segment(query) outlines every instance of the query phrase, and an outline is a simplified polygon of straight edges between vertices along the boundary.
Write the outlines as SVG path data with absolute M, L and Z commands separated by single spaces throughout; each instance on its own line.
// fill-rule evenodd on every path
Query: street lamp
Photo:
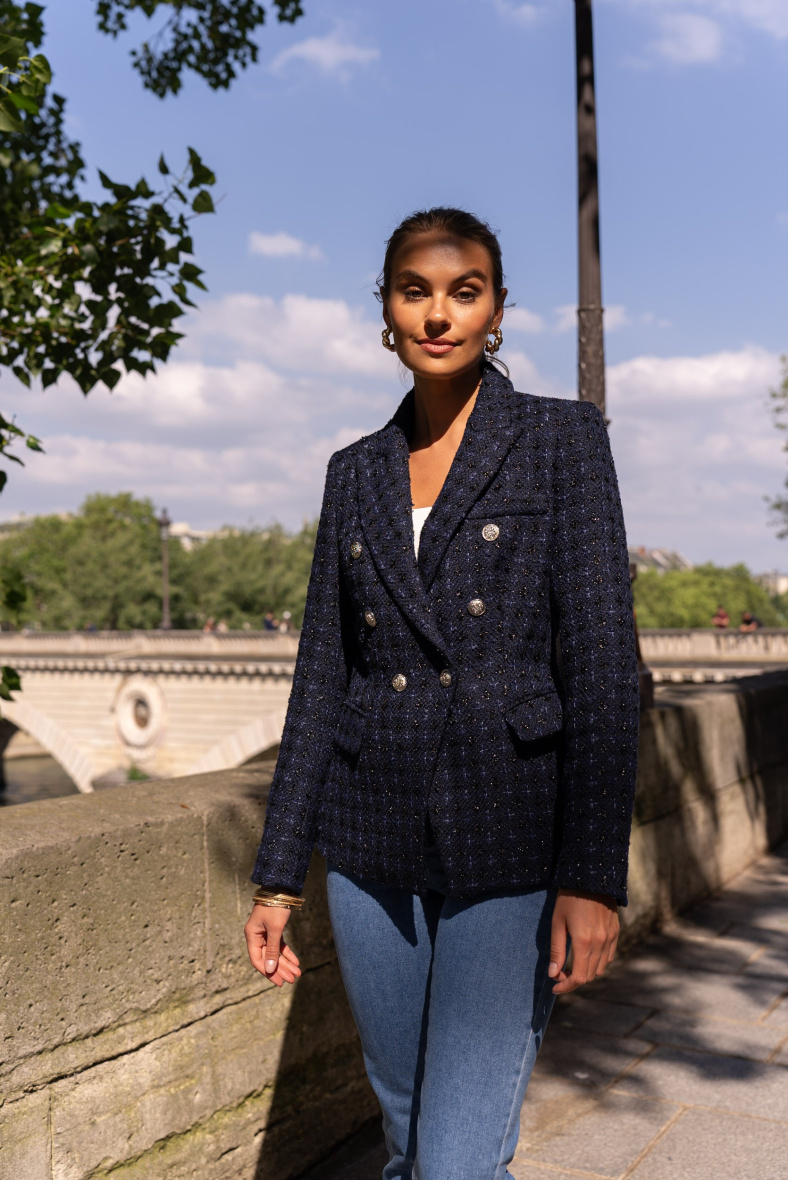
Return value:
M 605 416 L 605 371 L 600 254 L 598 174 L 592 15 L 592 0 L 575 0 L 577 115 L 578 175 L 578 253 L 579 275 L 578 326 L 578 396 L 580 400 L 593 402 Z
M 165 507 L 157 519 L 162 545 L 162 617 L 159 629 L 170 630 L 172 626 L 170 616 L 169 558 L 169 532 L 172 522 Z

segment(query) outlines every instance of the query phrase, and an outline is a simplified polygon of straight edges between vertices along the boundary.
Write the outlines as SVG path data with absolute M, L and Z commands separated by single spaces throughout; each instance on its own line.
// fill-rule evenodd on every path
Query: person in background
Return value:
M 291 611 L 283 611 L 282 620 L 279 625 L 279 632 L 286 633 L 292 630 L 291 619 Z
M 267 612 L 264 617 L 263 622 L 263 628 L 267 631 L 273 631 L 277 629 L 277 622 L 272 612 Z
M 230 630 L 227 622 L 225 619 L 221 619 L 217 625 L 216 630 L 219 633 L 226 633 Z
M 742 633 L 754 632 L 762 626 L 761 621 L 749 611 L 742 612 L 742 620 L 738 630 Z
M 216 627 L 215 621 L 213 617 L 208 617 L 203 625 L 202 629 L 204 633 L 211 633 L 215 631 Z
M 730 617 L 728 613 L 722 605 L 719 605 L 712 619 L 712 625 L 718 629 L 725 629 L 729 627 L 730 623 Z

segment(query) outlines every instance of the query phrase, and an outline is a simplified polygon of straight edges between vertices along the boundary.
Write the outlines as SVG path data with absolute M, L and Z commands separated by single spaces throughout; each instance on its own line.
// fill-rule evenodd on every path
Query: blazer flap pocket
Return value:
M 351 755 L 357 755 L 361 748 L 364 730 L 369 714 L 357 704 L 346 700 L 341 704 L 337 727 L 334 737 L 334 743 L 337 748 Z
M 559 732 L 563 726 L 563 711 L 561 701 L 557 692 L 553 691 L 548 693 L 533 696 L 511 707 L 505 711 L 506 722 L 521 741 L 533 741 Z
M 545 494 L 518 494 L 504 495 L 500 493 L 492 493 L 475 504 L 469 515 L 476 517 L 483 517 L 494 518 L 503 516 L 547 514 L 549 510 L 549 497 Z

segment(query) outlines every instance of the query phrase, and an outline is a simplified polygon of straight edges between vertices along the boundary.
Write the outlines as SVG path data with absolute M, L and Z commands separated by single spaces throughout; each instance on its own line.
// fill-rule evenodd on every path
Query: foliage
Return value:
M 301 626 L 316 533 L 316 525 L 306 523 L 296 535 L 289 535 L 279 524 L 270 529 L 224 530 L 221 535 L 211 538 L 192 552 L 190 595 L 199 608 L 200 616 L 226 620 L 230 628 L 240 628 L 246 623 L 258 629 L 267 610 L 279 616 L 285 610 L 291 610 L 294 625 Z
M 771 407 L 774 425 L 779 430 L 788 431 L 788 355 L 781 356 L 782 378 L 778 388 L 770 390 Z M 784 495 L 772 498 L 767 497 L 773 521 L 777 528 L 777 536 L 782 539 L 788 537 L 788 499 Z M 788 440 L 782 448 L 788 453 Z M 785 481 L 785 485 L 788 489 L 788 476 Z
M 193 149 L 188 149 L 188 163 L 181 178 L 165 181 L 164 191 L 153 191 L 143 177 L 133 186 L 115 182 L 98 172 L 109 199 L 99 202 L 84 200 L 77 190 L 85 169 L 79 146 L 64 133 L 64 99 L 45 94 L 49 73 L 45 57 L 27 58 L 27 49 L 41 40 L 40 8 L 28 4 L 24 12 L 8 0 L 0 0 L 0 16 L 34 14 L 23 24 L 25 36 L 0 41 L 0 60 L 5 65 L 17 56 L 17 64 L 6 69 L 6 100 L 13 105 L 18 127 L 0 119 L 0 365 L 7 365 L 27 386 L 39 375 L 45 388 L 67 372 L 87 394 L 100 380 L 112 389 L 124 370 L 146 373 L 165 360 L 180 337 L 173 323 L 192 304 L 187 287 L 204 288 L 200 269 L 189 259 L 194 252 L 188 224 L 193 216 L 214 211 L 209 189 L 216 179 Z M 169 178 L 169 169 L 161 157 L 158 172 Z M 32 64 L 38 63 L 35 84 L 29 81 Z
M 153 39 L 131 53 L 132 60 L 146 87 L 160 97 L 177 93 L 182 85 L 181 76 L 184 70 L 191 69 L 205 80 L 212 89 L 228 88 L 240 68 L 244 69 L 258 59 L 258 46 L 250 37 L 265 21 L 265 9 L 255 0 L 98 0 L 96 11 L 100 30 L 114 37 L 127 29 L 127 15 L 136 11 L 151 19 L 160 9 L 171 13 Z M 304 14 L 299 0 L 274 0 L 279 22 L 293 23 Z
M 728 568 L 719 567 L 709 563 L 690 570 L 640 573 L 634 583 L 634 595 L 639 628 L 660 627 L 712 627 L 712 616 L 721 604 L 730 615 L 732 628 L 738 627 L 743 611 L 750 611 L 766 626 L 781 626 L 787 621 L 765 590 L 753 578 L 745 565 L 738 564 Z
M 42 516 L 9 530 L 0 543 L 0 583 L 21 589 L 21 602 L 4 612 L 5 622 L 48 630 L 157 628 L 161 620 L 161 541 L 151 502 L 128 495 L 95 495 L 89 496 L 74 517 Z M 230 628 L 261 627 L 264 613 L 291 610 L 294 625 L 301 625 L 316 528 L 311 523 L 292 536 L 277 525 L 271 529 L 226 530 L 187 553 L 176 538 L 169 541 L 172 622 L 176 628 L 200 627 L 207 617 L 226 621 Z

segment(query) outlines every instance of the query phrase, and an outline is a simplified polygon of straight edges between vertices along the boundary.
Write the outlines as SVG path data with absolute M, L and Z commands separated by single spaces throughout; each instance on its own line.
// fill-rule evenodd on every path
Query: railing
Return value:
M 736 631 L 705 629 L 645 629 L 640 632 L 641 651 L 646 664 L 673 663 L 788 664 L 788 629 L 761 628 L 755 632 L 743 633 Z

